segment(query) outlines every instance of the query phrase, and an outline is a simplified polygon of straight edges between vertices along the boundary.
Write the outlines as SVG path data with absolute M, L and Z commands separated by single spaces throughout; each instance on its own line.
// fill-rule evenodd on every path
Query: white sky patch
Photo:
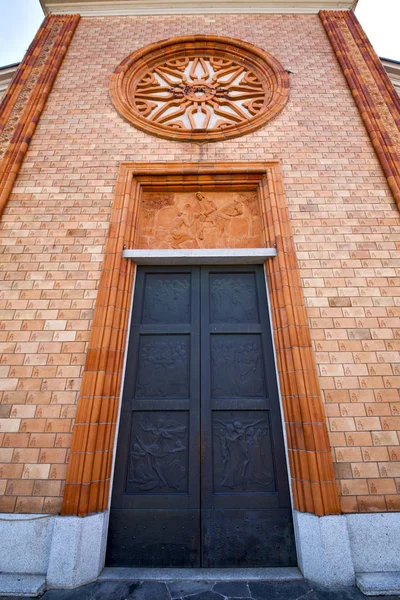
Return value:
M 363 28 L 370 40 L 378 56 L 395 60 L 400 61 L 400 0 L 359 0 L 355 13 Z
M 39 0 L 0 0 L 0 66 L 4 66 L 20 62 L 34 37 L 44 18 L 44 15 L 40 5 Z

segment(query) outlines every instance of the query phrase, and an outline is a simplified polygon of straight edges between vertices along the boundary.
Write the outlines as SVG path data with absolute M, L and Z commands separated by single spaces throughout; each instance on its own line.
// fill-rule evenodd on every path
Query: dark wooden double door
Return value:
M 109 566 L 171 566 L 236 567 L 288 566 L 296 564 L 286 465 L 263 268 L 259 266 L 243 267 L 139 267 L 137 275 L 118 442 L 108 541 L 107 562 Z

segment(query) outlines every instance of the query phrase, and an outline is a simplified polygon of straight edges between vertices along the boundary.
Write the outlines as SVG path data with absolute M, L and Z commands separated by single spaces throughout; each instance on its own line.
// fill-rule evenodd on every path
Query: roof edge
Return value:
M 14 64 L 7 65 L 0 67 L 0 103 L 2 98 L 9 86 L 15 74 L 19 67 L 20 63 L 12 63 Z
M 46 14 L 54 13 L 61 14 L 74 14 L 79 13 L 82 17 L 89 16 L 113 16 L 183 14 L 238 14 L 242 13 L 289 14 L 315 14 L 322 10 L 351 10 L 355 5 L 357 0 L 228 0 L 147 0 L 40 0 L 43 9 Z

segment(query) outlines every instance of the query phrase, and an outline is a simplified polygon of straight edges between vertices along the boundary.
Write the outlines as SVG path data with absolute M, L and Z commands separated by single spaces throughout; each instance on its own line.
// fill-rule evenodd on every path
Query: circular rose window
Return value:
M 164 40 L 140 49 L 129 56 L 116 68 L 111 81 L 111 96 L 116 109 L 126 120 L 147 133 L 179 141 L 216 141 L 246 134 L 262 126 L 280 112 L 288 100 L 289 90 L 288 75 L 278 61 L 268 53 L 250 44 L 229 38 L 205 35 L 197 35 Z

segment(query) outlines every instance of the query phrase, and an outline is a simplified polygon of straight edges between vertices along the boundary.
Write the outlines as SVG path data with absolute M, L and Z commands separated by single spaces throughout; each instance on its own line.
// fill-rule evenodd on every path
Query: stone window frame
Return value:
M 134 261 L 123 256 L 123 250 L 137 247 L 140 203 L 143 191 L 240 191 L 257 191 L 265 248 L 276 248 L 277 256 L 266 260 L 265 269 L 268 288 L 289 462 L 289 468 L 294 509 L 320 516 L 340 513 L 339 498 L 311 339 L 279 161 L 269 162 L 207 163 L 120 163 L 110 224 L 80 394 L 65 487 L 62 514 L 83 516 L 105 510 L 109 505 L 118 418 L 121 398 L 124 363 L 134 284 L 135 266 Z

